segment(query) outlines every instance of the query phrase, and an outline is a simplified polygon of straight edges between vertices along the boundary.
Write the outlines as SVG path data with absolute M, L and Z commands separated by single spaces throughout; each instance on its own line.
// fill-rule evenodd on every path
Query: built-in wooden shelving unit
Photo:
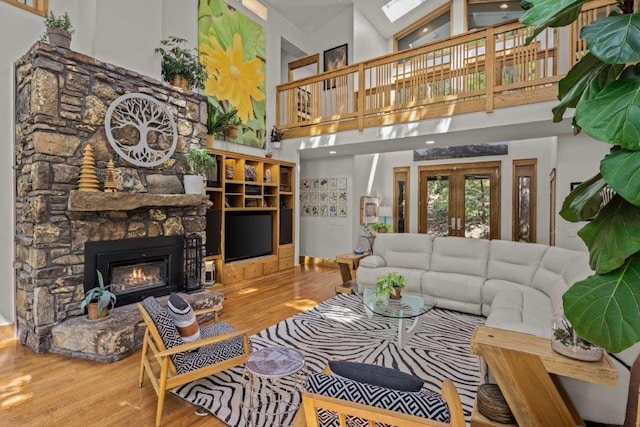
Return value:
M 216 281 L 229 284 L 278 272 L 289 271 L 293 272 L 294 262 L 294 218 L 293 213 L 295 198 L 294 185 L 295 164 L 288 162 L 210 149 L 210 154 L 215 155 L 218 167 L 216 176 L 209 176 L 207 186 L 207 194 L 211 203 L 207 217 L 207 260 L 216 260 Z M 225 249 L 227 240 L 236 237 L 226 235 L 225 222 L 229 215 L 237 212 L 244 213 L 265 213 L 271 216 L 272 244 L 270 253 L 237 261 L 229 261 Z

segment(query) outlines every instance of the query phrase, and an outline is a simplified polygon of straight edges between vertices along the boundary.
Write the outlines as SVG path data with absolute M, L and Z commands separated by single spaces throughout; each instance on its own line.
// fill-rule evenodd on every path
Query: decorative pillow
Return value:
M 366 257 L 359 261 L 359 265 L 364 267 L 371 268 L 375 268 L 383 267 L 387 266 L 385 260 L 381 257 L 377 255 L 371 255 L 367 257 Z
M 330 361 L 329 366 L 332 372 L 338 376 L 356 381 L 387 388 L 403 391 L 418 392 L 423 388 L 424 381 L 418 377 L 390 368 L 364 363 L 345 361 Z
M 199 339 L 201 335 L 198 323 L 196 317 L 192 308 L 187 301 L 175 293 L 171 293 L 168 302 L 169 313 L 174 322 L 181 337 L 184 342 L 191 342 Z
M 450 413 L 446 401 L 438 394 L 430 391 L 410 392 L 394 390 L 386 388 L 319 373 L 314 373 L 309 376 L 306 386 L 307 391 L 318 394 L 398 412 L 444 422 L 450 422 Z

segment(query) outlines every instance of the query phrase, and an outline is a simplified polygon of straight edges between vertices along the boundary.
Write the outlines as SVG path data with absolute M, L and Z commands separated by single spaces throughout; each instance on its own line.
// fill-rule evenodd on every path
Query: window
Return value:
M 382 10 L 390 22 L 394 22 L 398 19 L 405 15 L 427 0 L 391 0 L 382 7 Z
M 449 38 L 451 35 L 451 5 L 448 3 L 394 35 L 394 49 L 397 51 L 413 48 L 437 41 Z
M 48 0 L 3 0 L 6 2 L 31 12 L 35 13 L 39 15 L 46 16 L 48 12 Z
M 410 167 L 393 167 L 394 179 L 393 214 L 394 226 L 393 228 L 394 232 L 401 233 L 409 233 L 409 201 L 410 191 L 409 187 Z
M 520 0 L 468 0 L 467 5 L 467 31 L 482 28 L 496 26 L 500 24 L 518 19 L 524 12 L 520 4 Z
M 513 160 L 513 179 L 512 188 L 513 192 L 512 233 L 512 241 L 536 243 L 536 177 L 537 159 Z

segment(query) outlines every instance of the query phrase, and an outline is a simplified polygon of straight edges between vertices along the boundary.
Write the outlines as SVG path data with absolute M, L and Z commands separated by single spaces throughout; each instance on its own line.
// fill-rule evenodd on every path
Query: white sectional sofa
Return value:
M 486 325 L 550 338 L 552 332 L 552 315 L 561 310 L 563 293 L 574 283 L 594 273 L 589 266 L 587 253 L 543 245 L 497 240 L 472 239 L 456 237 L 442 237 L 432 238 L 423 234 L 405 234 L 387 233 L 376 235 L 372 255 L 362 259 L 357 270 L 357 281 L 360 286 L 374 286 L 377 278 L 391 271 L 397 271 L 408 279 L 407 291 L 437 298 L 437 307 L 486 316 Z M 611 424 L 620 424 L 624 422 L 631 366 L 640 353 L 640 343 L 612 357 L 618 370 L 618 386 L 614 388 L 563 378 L 564 383 L 582 417 L 587 420 Z

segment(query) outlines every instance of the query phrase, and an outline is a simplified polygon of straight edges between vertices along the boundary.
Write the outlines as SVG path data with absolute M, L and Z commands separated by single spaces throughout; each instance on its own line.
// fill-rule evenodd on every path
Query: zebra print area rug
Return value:
M 411 373 L 425 380 L 425 387 L 438 392 L 444 378 L 449 378 L 456 384 L 468 421 L 480 380 L 477 357 L 469 353 L 470 338 L 475 327 L 485 323 L 483 317 L 446 310 L 435 309 L 426 314 L 416 335 L 400 350 L 397 345 L 397 320 L 375 316 L 369 320 L 359 299 L 356 295 L 338 295 L 305 312 L 296 315 L 266 329 L 251 337 L 253 351 L 272 346 L 284 346 L 296 348 L 304 354 L 309 372 L 319 372 L 331 360 L 345 360 L 365 362 L 394 368 Z M 274 424 L 265 420 L 248 423 L 243 406 L 245 391 L 242 385 L 243 367 L 237 367 L 207 378 L 199 380 L 173 390 L 175 394 L 196 405 L 204 406 L 219 419 L 231 426 L 243 426 L 250 425 L 264 426 Z M 290 425 L 295 415 L 287 413 L 282 420 L 282 425 Z M 293 386 L 285 381 L 284 388 Z

